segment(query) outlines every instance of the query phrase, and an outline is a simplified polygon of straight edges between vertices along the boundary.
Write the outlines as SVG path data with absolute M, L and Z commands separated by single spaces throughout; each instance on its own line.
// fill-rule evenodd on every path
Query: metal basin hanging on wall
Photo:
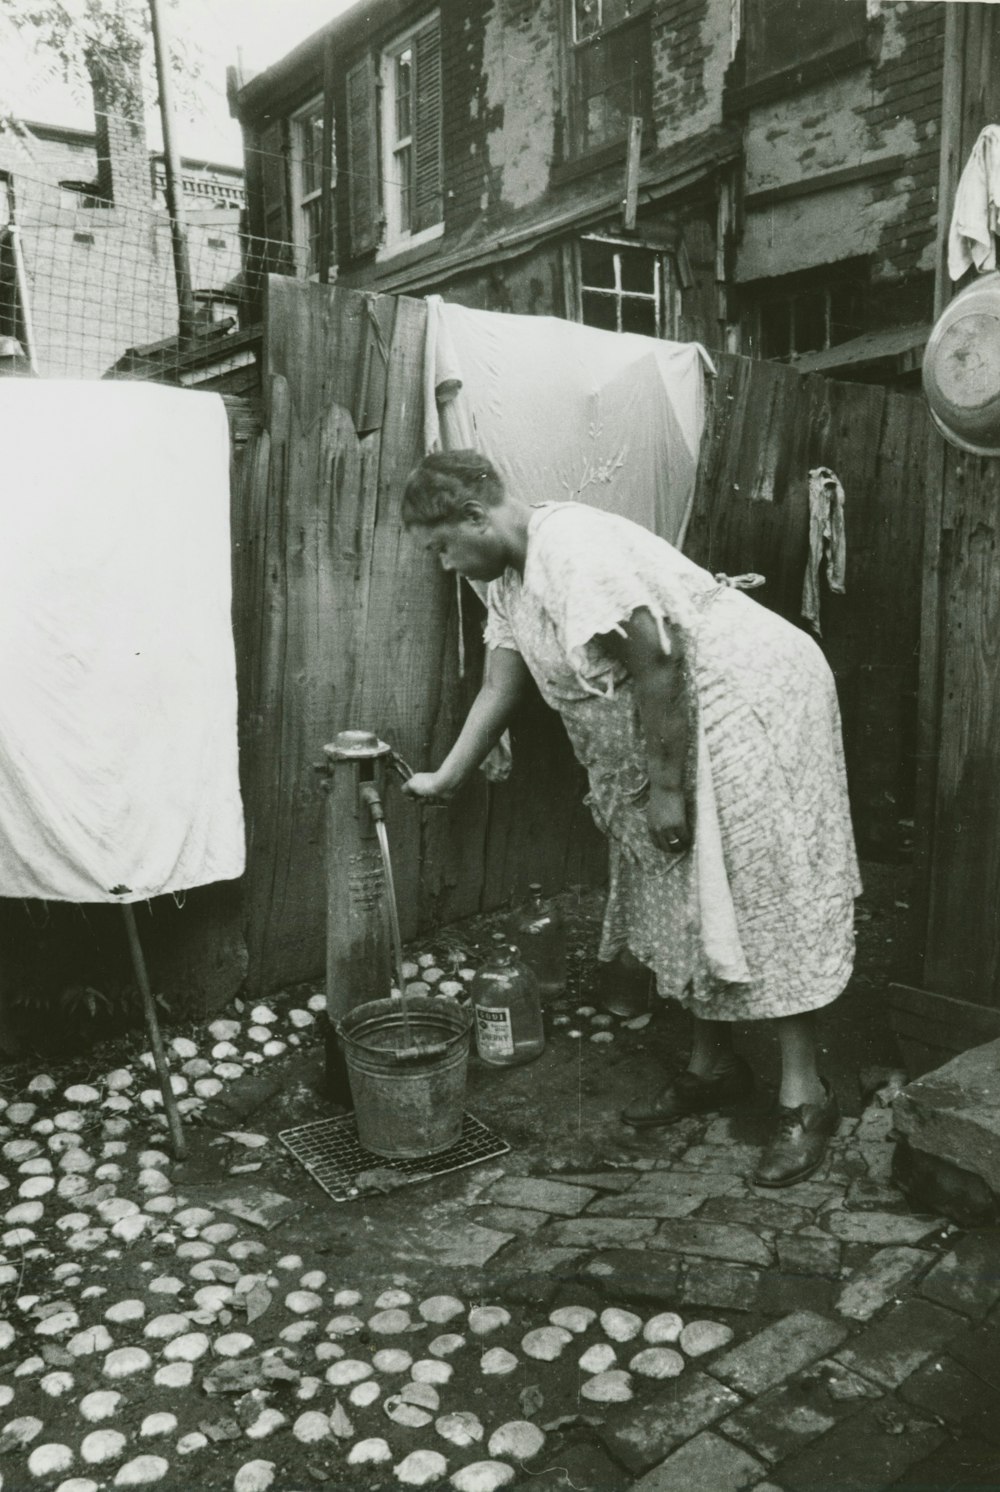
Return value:
M 923 363 L 923 387 L 932 417 L 944 437 L 954 446 L 977 455 L 1000 456 L 1000 273 L 993 272 L 983 275 L 959 293 L 940 315 L 928 340 Z

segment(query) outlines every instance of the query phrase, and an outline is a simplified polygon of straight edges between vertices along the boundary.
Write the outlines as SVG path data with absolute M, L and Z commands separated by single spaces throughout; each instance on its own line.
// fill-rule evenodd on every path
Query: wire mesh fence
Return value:
M 196 311 L 194 335 L 182 345 L 178 336 L 179 316 L 170 220 L 150 196 L 149 206 L 104 200 L 85 185 L 47 182 L 22 172 L 0 172 L 0 337 L 13 337 L 32 350 L 38 373 L 44 377 L 83 377 L 134 376 L 141 366 L 145 377 L 178 375 L 201 345 L 215 344 L 256 317 L 262 276 L 274 267 L 293 274 L 304 271 L 306 250 L 284 242 L 249 239 L 236 192 L 203 191 L 195 207 L 185 206 L 186 236 Z

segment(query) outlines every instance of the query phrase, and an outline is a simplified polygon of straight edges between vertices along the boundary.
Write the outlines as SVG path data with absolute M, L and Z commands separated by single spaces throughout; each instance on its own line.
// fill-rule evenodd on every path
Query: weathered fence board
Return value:
M 405 476 L 422 453 L 425 304 L 309 285 L 279 277 L 270 280 L 264 346 L 264 431 L 247 449 L 238 482 L 234 522 L 238 592 L 234 613 L 239 655 L 242 773 L 250 850 L 244 897 L 252 992 L 318 974 L 324 963 L 323 789 L 315 767 L 324 743 L 344 727 L 374 729 L 419 770 L 439 762 L 456 735 L 481 676 L 478 603 L 466 595 L 463 605 L 467 671 L 460 679 L 456 586 L 402 527 L 400 505 Z M 557 890 L 569 880 L 600 880 L 604 848 L 579 801 L 583 790 L 560 724 L 536 699 L 516 724 L 516 772 L 509 783 L 492 787 L 478 776 L 448 808 L 419 808 L 391 790 L 387 813 L 404 936 L 497 905 L 534 878 Z
M 924 981 L 928 990 L 977 1003 L 1000 1006 L 1000 642 L 1000 555 L 997 548 L 1000 506 L 1000 460 L 968 456 L 949 448 L 936 466 L 943 478 L 939 528 L 929 536 L 933 549 L 927 582 L 932 602 L 925 627 L 928 707 L 923 719 L 923 745 L 929 759 L 923 774 L 928 777 L 927 932 Z
M 778 365 L 722 355 L 710 397 L 695 503 L 685 548 L 692 558 L 714 572 L 764 574 L 767 582 L 756 598 L 795 623 L 800 621 L 802 587 L 808 553 L 808 472 L 819 464 L 833 468 L 844 485 L 847 546 L 847 594 L 837 597 L 824 588 L 821 599 L 822 646 L 838 680 L 856 827 L 864 850 L 892 852 L 899 844 L 899 820 L 912 814 L 922 531 L 920 492 L 929 421 L 920 399 L 876 386 L 837 383 Z

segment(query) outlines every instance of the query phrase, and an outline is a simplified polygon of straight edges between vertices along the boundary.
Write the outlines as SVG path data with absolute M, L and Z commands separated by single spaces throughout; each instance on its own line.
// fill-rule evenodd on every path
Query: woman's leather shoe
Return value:
M 762 1187 L 779 1188 L 789 1186 L 812 1175 L 824 1159 L 829 1138 L 839 1128 L 840 1112 L 836 1097 L 826 1080 L 822 1080 L 827 1095 L 822 1103 L 779 1108 L 777 1131 L 765 1151 L 757 1171 L 752 1178 L 754 1184 Z
M 637 1129 L 664 1127 L 690 1115 L 710 1112 L 746 1101 L 753 1092 L 753 1072 L 742 1058 L 734 1057 L 730 1066 L 717 1076 L 706 1078 L 687 1071 L 679 1072 L 653 1099 L 632 1101 L 621 1113 L 621 1121 Z

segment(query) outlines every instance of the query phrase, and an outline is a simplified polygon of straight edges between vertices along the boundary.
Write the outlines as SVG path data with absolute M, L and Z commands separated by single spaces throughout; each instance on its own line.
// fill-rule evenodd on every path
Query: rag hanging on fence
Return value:
M 844 491 L 836 474 L 830 468 L 818 467 L 809 471 L 809 553 L 803 586 L 801 614 L 811 625 L 817 636 L 821 636 L 820 615 L 820 570 L 825 559 L 827 585 L 836 594 L 845 594 L 846 536 L 844 513 Z
M 0 381 L 0 440 L 4 468 L 0 502 L 0 896 L 124 903 L 240 875 L 244 867 L 244 839 L 237 764 L 235 660 L 231 624 L 228 421 L 219 397 L 136 382 Z
M 973 265 L 981 274 L 997 268 L 996 235 L 1000 230 L 1000 125 L 990 124 L 981 131 L 963 170 L 957 187 L 948 240 L 948 266 L 950 279 L 957 280 Z

